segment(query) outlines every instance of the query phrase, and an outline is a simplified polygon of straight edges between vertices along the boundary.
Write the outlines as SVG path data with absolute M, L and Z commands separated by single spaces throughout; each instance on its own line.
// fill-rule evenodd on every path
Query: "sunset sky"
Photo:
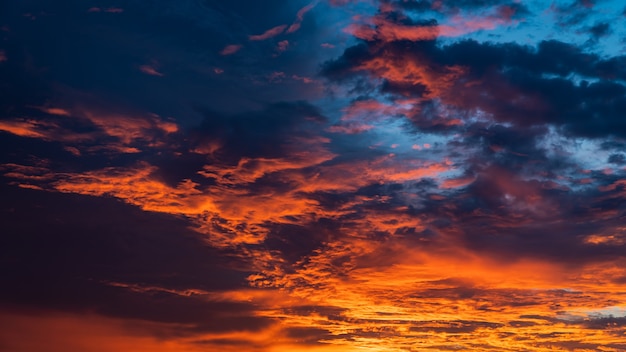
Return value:
M 626 351 L 626 2 L 617 0 L 0 0 L 0 352 L 205 352 L 596 351 Z

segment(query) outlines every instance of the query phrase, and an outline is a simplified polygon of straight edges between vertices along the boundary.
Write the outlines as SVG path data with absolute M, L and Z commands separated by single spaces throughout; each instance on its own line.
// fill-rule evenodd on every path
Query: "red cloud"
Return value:
M 142 72 L 149 75 L 158 76 L 163 76 L 163 74 L 162 73 L 157 71 L 153 66 L 149 65 L 141 65 L 139 68 L 141 72 Z
M 314 2 L 310 4 L 309 4 L 302 8 L 297 12 L 296 19 L 292 25 L 287 29 L 287 33 L 292 33 L 296 31 L 300 28 L 302 22 L 305 14 L 315 7 L 317 5 L 317 1 Z
M 438 37 L 456 37 L 480 30 L 492 30 L 499 26 L 515 23 L 510 17 L 515 13 L 511 8 L 507 7 L 498 10 L 496 14 L 484 17 L 468 17 L 456 16 L 451 18 L 447 24 L 431 25 L 409 25 L 399 24 L 386 18 L 382 14 L 367 20 L 366 23 L 354 24 L 347 27 L 345 31 L 361 39 L 368 40 L 397 41 L 402 40 L 419 41 L 436 39 Z
M 242 45 L 234 44 L 230 44 L 232 45 L 228 45 L 225 47 L 220 51 L 220 55 L 227 56 L 227 55 L 231 55 L 239 51 L 242 47 Z
M 272 38 L 284 32 L 287 27 L 287 25 L 280 25 L 270 29 L 259 35 L 251 35 L 249 36 L 249 40 L 254 41 L 260 41 Z

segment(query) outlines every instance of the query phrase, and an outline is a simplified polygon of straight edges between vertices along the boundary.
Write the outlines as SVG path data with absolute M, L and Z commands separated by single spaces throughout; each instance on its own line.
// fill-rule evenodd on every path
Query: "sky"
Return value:
M 3 0 L 0 9 L 0 350 L 10 352 L 112 351 L 178 352 L 227 351 L 255 352 L 546 351 L 626 351 L 626 6 L 622 0 L 153 0 Z

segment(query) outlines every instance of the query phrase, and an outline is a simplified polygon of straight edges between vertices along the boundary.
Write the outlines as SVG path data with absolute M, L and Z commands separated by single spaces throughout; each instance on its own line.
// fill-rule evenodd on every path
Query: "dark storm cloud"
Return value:
M 484 154 L 492 155 L 495 160 L 498 154 L 504 156 L 506 160 L 502 159 L 502 163 L 511 163 L 523 166 L 519 164 L 527 163 L 532 160 L 534 163 L 547 161 L 543 150 L 537 147 L 537 137 L 542 135 L 546 132 L 544 127 L 538 127 L 521 130 L 498 124 L 483 126 L 477 124 L 468 129 L 466 143 L 470 145 L 475 144 L 484 146 Z M 542 164 L 539 168 L 545 169 L 546 165 Z
M 300 225 L 278 224 L 270 226 L 270 232 L 262 244 L 270 250 L 279 252 L 287 265 L 293 264 L 312 254 L 312 252 L 324 247 L 324 244 L 336 237 L 333 230 L 337 229 L 338 225 L 331 220 L 321 220 L 315 223 L 308 223 Z
M 289 328 L 285 331 L 287 336 L 295 339 L 306 345 L 317 345 L 322 344 L 321 340 L 327 340 L 337 338 L 327 330 L 321 328 L 303 327 L 295 327 L 293 328 Z
M 203 124 L 196 132 L 200 140 L 199 144 L 215 143 L 223 148 L 227 158 L 235 158 L 237 162 L 241 157 L 282 157 L 288 151 L 285 144 L 298 138 L 313 137 L 320 123 L 325 121 L 325 117 L 313 106 L 305 102 L 298 102 L 294 103 L 279 103 L 273 104 L 258 112 L 251 112 L 235 115 L 224 115 L 214 112 L 204 111 L 205 119 Z
M 589 32 L 593 37 L 596 40 L 607 35 L 611 33 L 611 28 L 610 24 L 605 22 L 606 23 L 598 23 L 594 25 L 588 29 Z
M 602 68 L 615 60 L 624 60 L 624 57 L 617 57 L 606 60 L 601 59 L 598 55 L 586 53 L 583 49 L 574 45 L 555 40 L 543 41 L 539 42 L 535 48 L 514 43 L 499 44 L 479 42 L 472 40 L 465 40 L 442 47 L 441 51 L 436 52 L 435 63 L 454 64 L 466 66 L 470 69 L 470 74 L 481 76 L 489 69 L 503 70 L 507 67 L 521 69 L 533 74 L 553 74 L 564 77 L 572 73 L 595 78 L 609 78 L 602 75 Z
M 565 341 L 561 342 L 549 342 L 541 343 L 539 344 L 551 348 L 555 347 L 558 348 L 563 348 L 568 350 L 585 349 L 592 350 L 596 350 L 602 347 L 614 348 L 614 349 L 618 350 L 626 348 L 626 345 L 618 343 L 602 344 L 590 343 L 582 341 Z
M 145 158 L 158 168 L 156 175 L 170 185 L 175 185 L 185 179 L 206 179 L 198 176 L 197 171 L 207 164 L 236 165 L 244 159 L 265 158 L 289 158 L 294 151 L 298 151 L 319 133 L 326 119 L 316 107 L 305 102 L 282 102 L 270 104 L 261 109 L 237 114 L 228 114 L 210 110 L 202 107 L 195 108 L 204 119 L 200 125 L 185 131 L 185 135 L 170 135 L 168 147 L 175 146 L 174 153 L 165 153 L 160 151 L 158 155 L 150 155 Z M 270 181 L 266 187 L 277 187 L 280 185 Z M 261 179 L 257 189 L 262 189 L 264 185 Z
M 394 93 L 400 96 L 410 95 L 421 99 L 432 96 L 421 103 L 420 112 L 412 120 L 417 126 L 429 130 L 433 124 L 429 120 L 428 106 L 435 98 L 458 110 L 458 116 L 463 118 L 478 111 L 488 112 L 496 121 L 511 122 L 520 127 L 527 127 L 535 125 L 554 125 L 562 128 L 570 135 L 597 138 L 611 136 L 626 136 L 626 127 L 623 116 L 626 106 L 624 95 L 626 88 L 619 80 L 623 80 L 626 76 L 619 64 L 626 60 L 623 56 L 604 59 L 594 54 L 589 54 L 576 46 L 557 41 L 545 41 L 538 44 L 536 48 L 514 44 L 492 44 L 466 40 L 438 48 L 433 40 L 414 43 L 399 41 L 383 43 L 375 41 L 362 43 L 347 49 L 341 57 L 324 65 L 322 72 L 325 76 L 338 81 L 363 74 L 378 74 L 371 67 L 374 61 L 378 70 L 389 70 L 401 65 L 400 60 L 414 61 L 418 69 L 443 77 L 450 76 L 449 67 L 459 67 L 458 72 L 454 73 L 458 77 L 441 95 L 437 95 L 438 85 L 427 78 L 407 85 L 389 73 L 382 87 L 383 93 Z M 575 74 L 596 82 L 581 81 L 577 83 L 565 77 Z
M 626 155 L 622 154 L 611 154 L 608 159 L 608 162 L 611 163 L 619 165 L 623 165 L 626 164 Z
M 292 314 L 302 316 L 311 316 L 312 314 L 323 316 L 330 319 L 328 320 L 337 319 L 346 309 L 339 307 L 316 305 L 308 305 L 306 306 L 294 306 L 282 309 L 286 314 Z
M 101 199 L 87 196 L 49 193 L 2 186 L 3 197 L 0 214 L 4 228 L 0 253 L 1 269 L 5 284 L 1 294 L 4 304 L 11 304 L 18 308 L 35 307 L 76 312 L 92 311 L 109 316 L 191 325 L 187 333 L 194 331 L 219 331 L 260 328 L 269 324 L 269 320 L 252 317 L 253 306 L 241 303 L 211 302 L 203 292 L 217 292 L 245 287 L 246 272 L 228 268 L 235 260 L 226 253 L 221 253 L 203 244 L 182 219 L 166 215 L 143 212 L 137 208 L 112 199 Z
M 434 202 L 419 210 L 417 214 L 425 214 L 429 218 L 435 213 L 439 222 L 430 222 L 431 227 L 440 231 L 454 229 L 462 235 L 466 247 L 487 253 L 492 257 L 498 257 L 505 261 L 517 256 L 532 257 L 576 265 L 577 263 L 621 259 L 625 249 L 624 244 L 608 242 L 604 244 L 595 244 L 587 241 L 587 235 L 606 233 L 605 238 L 610 239 L 610 234 L 618 228 L 626 209 L 606 195 L 595 190 L 584 192 L 567 192 L 563 190 L 553 189 L 537 181 L 524 181 L 513 173 L 506 172 L 502 169 L 492 167 L 478 172 L 478 178 L 462 193 L 450 196 L 445 207 Z M 614 189 L 615 196 L 619 197 L 619 189 Z M 570 219 L 566 222 L 554 219 Z
M 494 329 L 502 326 L 504 324 L 476 321 L 468 321 L 459 320 L 455 321 L 447 321 L 443 322 L 433 321 L 422 322 L 421 324 L 410 327 L 410 331 L 421 332 L 435 332 L 458 333 L 465 334 L 472 333 L 479 329 Z
M 0 65 L 0 74 L 3 78 L 0 84 L 0 118 L 5 119 L 16 116 L 24 115 L 28 110 L 27 105 L 40 105 L 44 103 L 51 92 L 49 85 L 43 80 L 35 74 L 24 71 L 24 63 L 27 62 L 27 55 L 20 55 L 20 50 L 15 50 L 14 59 L 6 62 Z
M 622 329 L 626 328 L 626 317 L 602 316 L 604 317 L 596 317 L 589 319 L 584 322 L 584 327 L 591 329 L 602 329 L 614 327 L 612 328 L 622 328 Z

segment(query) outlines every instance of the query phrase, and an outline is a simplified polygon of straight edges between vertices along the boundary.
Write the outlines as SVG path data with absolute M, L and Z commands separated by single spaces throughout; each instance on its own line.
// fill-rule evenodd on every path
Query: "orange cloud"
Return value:
M 17 119 L 0 121 L 0 130 L 23 137 L 42 139 L 48 141 L 57 141 L 75 145 L 66 145 L 65 148 L 72 148 L 73 155 L 78 148 L 91 151 L 106 150 L 127 153 L 135 153 L 141 151 L 138 147 L 147 148 L 162 147 L 167 135 L 178 132 L 178 124 L 162 118 L 155 114 L 141 115 L 131 115 L 114 112 L 113 113 L 84 107 L 63 108 L 57 107 L 37 107 L 37 109 L 52 116 L 48 119 Z M 96 126 L 100 131 L 90 131 L 67 129 L 67 118 L 71 118 L 80 123 Z M 99 140 L 103 140 L 109 137 L 117 138 L 117 142 L 109 140 L 98 145 L 91 145 Z
M 426 63 L 420 62 L 419 58 L 407 61 L 393 55 L 378 57 L 366 61 L 354 70 L 364 70 L 370 73 L 373 77 L 385 79 L 395 83 L 413 85 L 423 85 L 428 89 L 423 98 L 433 98 L 447 96 L 450 91 L 450 87 L 465 73 L 465 69 L 459 66 L 435 67 Z
M 589 351 L 605 346 L 618 350 L 625 330 L 621 320 L 604 319 L 599 313 L 624 307 L 626 264 L 623 259 L 607 256 L 578 262 L 553 260 L 525 253 L 497 252 L 474 244 L 488 241 L 504 247 L 515 244 L 515 231 L 524 226 L 560 224 L 558 204 L 546 197 L 542 184 L 493 166 L 477 171 L 475 177 L 449 177 L 456 166 L 450 160 L 423 160 L 394 154 L 345 158 L 331 152 L 331 140 L 320 136 L 287 139 L 280 157 L 244 157 L 228 162 L 218 158 L 222 145 L 215 142 L 195 151 L 206 154 L 206 164 L 176 184 L 164 182 L 157 167 L 142 161 L 130 167 L 112 167 L 83 172 L 53 171 L 45 166 L 2 165 L 3 175 L 17 181 L 20 187 L 121 199 L 146 211 L 168 213 L 188 220 L 209 246 L 225 249 L 247 262 L 249 289 L 215 292 L 197 289 L 178 289 L 146 284 L 106 282 L 110 286 L 140 294 L 166 294 L 184 298 L 201 297 L 209 302 L 255 302 L 255 316 L 269 318 L 276 323 L 260 332 L 201 333 L 184 336 L 171 335 L 158 341 L 143 331 L 120 327 L 120 322 L 100 317 L 57 317 L 31 320 L 10 316 L 17 323 L 4 333 L 15 351 L 37 350 L 42 345 L 9 336 L 39 335 L 39 341 L 69 349 L 104 351 L 124 349 L 136 344 L 154 351 L 239 350 L 262 351 L 345 351 L 375 348 L 379 351 L 428 350 L 527 350 L 546 351 L 569 348 L 564 342 L 583 341 Z M 52 117 L 86 119 L 127 147 L 157 131 L 164 134 L 177 132 L 178 126 L 155 116 L 129 117 L 76 109 L 45 108 Z M 572 241 L 597 251 L 624 244 L 622 223 L 590 233 L 568 235 Z M 344 123 L 372 119 L 400 108 L 368 99 L 353 104 L 342 112 Z M 466 196 L 457 189 L 474 182 L 487 199 L 498 198 L 493 209 L 481 206 L 459 216 L 459 208 L 469 205 L 445 200 Z M 308 241 L 319 232 L 325 233 L 315 244 L 292 259 L 289 244 L 268 241 Z M 603 197 L 620 197 L 625 185 L 620 179 L 599 189 Z M 42 138 L 44 127 L 21 121 L 31 138 Z M 435 194 L 416 190 L 414 185 L 425 179 L 433 180 Z M 276 228 L 312 230 L 276 239 Z M 81 332 L 81 339 L 70 340 L 63 337 L 65 329 Z M 617 217 L 613 214 L 589 214 L 589 221 L 598 221 L 598 216 Z M 148 323 L 129 321 L 148 330 Z M 383 187 L 394 187 L 395 192 L 381 192 Z M 326 194 L 336 203 L 325 205 Z M 412 100 L 398 104 L 412 108 Z M 429 143 L 416 146 L 430 149 Z M 86 340 L 97 345 L 88 348 Z
M 71 114 L 67 110 L 60 108 L 40 108 L 40 110 L 51 115 L 64 116 L 70 116 Z
M 24 137 L 35 138 L 40 138 L 44 139 L 47 138 L 45 132 L 41 131 L 46 127 L 43 123 L 37 121 L 31 120 L 16 120 L 12 121 L 0 121 L 0 131 L 8 132 L 18 136 Z
M 28 192 L 57 192 L 94 197 L 112 197 L 147 212 L 168 214 L 197 231 L 193 243 L 237 259 L 236 270 L 245 271 L 247 286 L 213 292 L 201 285 L 215 277 L 202 272 L 186 272 L 201 288 L 119 279 L 100 279 L 98 284 L 141 297 L 174 297 L 181 302 L 245 304 L 255 309 L 246 318 L 263 318 L 271 322 L 258 330 L 203 331 L 191 323 L 157 323 L 134 319 L 116 319 L 89 313 L 76 315 L 47 312 L 0 312 L 1 347 L 10 351 L 156 351 L 330 352 L 343 351 L 625 351 L 626 327 L 626 287 L 624 204 L 626 184 L 619 169 L 586 171 L 580 184 L 594 184 L 578 194 L 556 182 L 531 179 L 537 176 L 505 169 L 503 159 L 480 160 L 464 170 L 457 162 L 470 146 L 459 142 L 447 158 L 439 141 L 449 137 L 450 145 L 468 137 L 462 133 L 411 146 L 415 151 L 403 151 L 409 140 L 380 142 L 399 153 L 383 155 L 381 149 L 368 150 L 369 136 L 325 135 L 325 131 L 351 134 L 367 131 L 389 118 L 427 119 L 444 126 L 462 126 L 453 109 L 478 96 L 457 94 L 459 85 L 472 89 L 464 79 L 466 67 L 437 65 L 416 53 L 399 53 L 389 44 L 374 55 L 364 57 L 354 70 L 367 72 L 371 78 L 420 92 L 418 98 L 389 100 L 359 99 L 345 107 L 336 126 L 297 125 L 304 119 L 323 120 L 312 107 L 294 118 L 292 110 L 270 110 L 266 115 L 243 114 L 224 123 L 206 120 L 200 145 L 189 145 L 176 123 L 160 116 L 84 106 L 48 105 L 36 108 L 46 119 L 17 118 L 0 121 L 0 130 L 21 137 L 53 141 L 69 163 L 87 153 L 139 153 L 144 161 L 128 162 L 133 156 L 106 159 L 107 166 L 92 167 L 94 157 L 81 165 L 39 161 L 30 166 L 11 163 L 0 165 L 1 175 Z M 455 17 L 438 26 L 407 26 L 376 16 L 369 22 L 348 29 L 363 40 L 414 41 L 457 36 L 512 23 L 510 11 L 500 8 L 502 18 Z M 249 40 L 264 40 L 296 31 L 315 2 L 299 10 L 293 24 L 275 27 Z M 528 155 L 510 151 L 499 141 L 479 145 L 499 157 L 514 153 L 535 163 Z M 291 79 L 310 84 L 312 79 L 277 71 L 266 77 L 272 82 Z M 430 118 L 423 107 L 425 100 L 433 101 L 436 117 Z M 219 54 L 232 56 L 242 45 L 227 45 Z M 144 74 L 161 75 L 153 66 L 140 66 Z M 393 11 L 392 2 L 384 2 L 379 11 Z M 255 149 L 275 143 L 267 155 Z M 176 157 L 176 173 L 168 164 L 173 153 Z M 290 42 L 276 40 L 279 50 L 286 49 Z M 566 203 L 583 199 L 592 200 L 570 207 Z M 498 89 L 498 98 L 516 94 Z M 169 269 L 154 276 L 172 278 Z M 330 0 L 332 6 L 356 1 Z M 270 127 L 286 130 L 269 136 Z M 122 246 L 142 247 L 123 239 Z M 123 279 L 137 274 L 121 272 Z M 220 324 L 221 317 L 206 316 Z M 445 6 L 439 0 L 432 7 Z
M 623 304 L 625 262 L 612 260 L 567 264 L 529 257 L 503 258 L 467 248 L 460 231 L 454 223 L 438 229 L 432 227 L 433 214 L 413 212 L 404 204 L 393 205 L 393 198 L 384 195 L 356 196 L 332 209 L 325 209 L 312 195 L 318 192 L 353 192 L 367 185 L 411 182 L 425 177 L 439 179 L 441 174 L 454 168 L 449 162 L 407 161 L 390 155 L 366 161 L 341 161 L 324 149 L 296 153 L 282 159 L 248 158 L 231 167 L 212 164 L 199 171 L 202 176 L 216 180 L 211 187 L 187 179 L 175 186 L 165 184 L 154 175 L 156 168 L 144 163 L 132 168 L 111 168 L 80 174 L 51 174 L 44 168 L 12 166 L 13 177 L 27 181 L 47 183 L 58 191 L 101 196 L 113 196 L 146 210 L 182 215 L 191 218 L 212 246 L 237 248 L 257 272 L 247 277 L 253 289 L 215 293 L 195 289 L 177 290 L 162 287 L 111 282 L 113 286 L 137 292 L 161 292 L 185 297 L 202 296 L 208 300 L 254 302 L 261 308 L 255 314 L 277 320 L 277 324 L 258 334 L 236 332 L 167 340 L 177 350 L 194 350 L 193 340 L 203 339 L 203 348 L 217 348 L 224 339 L 235 339 L 257 351 L 308 350 L 295 336 L 310 334 L 318 351 L 357 350 L 374 346 L 381 351 L 396 351 L 410 349 L 439 349 L 452 343 L 458 349 L 530 350 L 549 351 L 563 341 L 583 340 L 591 346 L 618 345 L 624 326 L 605 329 L 592 329 L 585 326 L 604 321 L 592 314 Z M 320 247 L 292 263 L 262 245 L 269 231 L 268 224 L 305 224 L 320 218 L 334 218 L 342 225 Z M 492 186 L 511 196 L 506 206 L 535 213 L 552 211 L 549 203 L 541 199 L 538 186 L 521 180 L 501 170 L 494 169 L 487 172 Z M 121 345 L 101 345 L 123 348 L 126 340 L 152 347 L 150 337 L 130 335 L 114 329 L 104 334 Z M 254 191 L 247 186 L 271 177 L 290 182 L 287 190 Z M 620 239 L 621 227 L 613 231 L 584 238 L 590 246 L 601 246 Z M 513 227 L 527 221 L 513 217 L 504 225 Z M 63 346 L 82 347 L 63 340 L 51 340 Z M 58 327 L 65 323 L 54 320 Z
M 269 271 L 250 278 L 252 285 L 281 287 L 289 291 L 293 296 L 312 301 L 314 306 L 342 308 L 338 316 L 288 314 L 275 311 L 267 314 L 300 325 L 322 327 L 338 338 L 327 341 L 333 345 L 365 348 L 375 344 L 380 351 L 394 351 L 412 348 L 436 349 L 452 342 L 460 349 L 473 349 L 481 345 L 486 351 L 503 349 L 548 351 L 563 338 L 557 332 L 567 333 L 568 339 L 582 339 L 597 345 L 618 343 L 623 326 L 612 330 L 586 329 L 583 325 L 594 321 L 583 312 L 611 306 L 624 285 L 595 286 L 605 281 L 611 271 L 616 269 L 615 263 L 608 267 L 586 266 L 581 277 L 580 271 L 546 261 L 523 260 L 510 263 L 504 263 L 475 254 L 458 246 L 458 242 L 448 237 L 431 244 L 416 245 L 408 238 L 396 238 L 381 242 L 356 234 L 344 242 L 338 241 L 331 243 L 296 265 L 296 270 L 289 273 Z M 566 320 L 567 314 L 555 312 L 555 302 L 572 314 L 579 311 L 580 320 Z M 622 269 L 612 275 L 624 275 Z M 598 279 L 594 281 L 592 273 L 598 273 Z M 538 340 L 537 335 L 546 336 Z
M 198 189 L 199 185 L 189 180 L 185 180 L 175 187 L 171 187 L 154 179 L 151 175 L 156 169 L 148 164 L 141 163 L 134 168 L 127 169 L 109 168 L 82 174 L 64 174 L 63 178 L 55 183 L 53 187 L 60 192 L 75 193 L 98 196 L 110 195 L 123 199 L 131 204 L 137 205 L 146 210 L 179 214 L 199 214 L 206 210 L 214 209 L 209 200 L 201 196 L 203 192 Z
M 310 149 L 300 152 L 296 152 L 284 159 L 241 159 L 237 166 L 232 167 L 208 165 L 198 174 L 217 180 L 217 187 L 204 187 L 190 179 L 184 180 L 175 186 L 167 185 L 155 176 L 156 168 L 146 163 L 140 163 L 131 168 L 108 168 L 82 173 L 44 173 L 44 177 L 56 180 L 41 187 L 66 193 L 75 193 L 96 196 L 114 196 L 145 210 L 187 216 L 199 232 L 213 234 L 208 238 L 215 246 L 222 247 L 236 246 L 242 243 L 258 243 L 264 240 L 268 230 L 262 225 L 269 221 L 280 223 L 289 223 L 288 217 L 311 214 L 315 211 L 317 202 L 299 194 L 300 189 L 296 188 L 288 190 L 281 194 L 264 194 L 245 189 L 250 184 L 267 175 L 291 172 L 323 163 L 336 157 L 319 145 L 327 141 L 314 139 L 308 142 Z M 13 170 L 6 175 L 23 181 L 34 181 L 33 176 L 43 174 L 29 169 L 17 169 L 8 165 L 8 169 Z M 245 223 L 249 231 L 241 230 L 240 225 Z M 243 197 L 249 198 L 249 202 L 237 202 Z M 215 223 L 218 218 L 221 224 Z
M 125 144 L 129 144 L 134 140 L 151 140 L 155 139 L 152 132 L 160 131 L 167 134 L 175 132 L 179 129 L 176 124 L 172 122 L 165 121 L 156 115 L 146 116 L 132 116 L 95 110 L 83 109 L 79 109 L 78 113 L 83 117 L 102 129 L 107 135 L 119 138 Z

